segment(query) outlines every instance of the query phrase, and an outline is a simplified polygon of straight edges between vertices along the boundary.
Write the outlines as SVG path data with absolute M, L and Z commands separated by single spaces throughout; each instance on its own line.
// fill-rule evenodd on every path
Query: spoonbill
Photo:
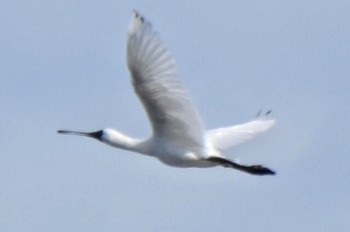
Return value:
M 152 27 L 151 23 L 137 11 L 133 11 L 132 18 L 127 30 L 127 62 L 134 90 L 142 103 L 151 123 L 152 131 L 152 136 L 146 139 L 137 139 L 129 137 L 115 130 L 109 128 L 92 132 L 82 132 L 66 130 L 58 130 L 57 133 L 90 137 L 114 147 L 135 152 L 156 158 L 167 165 L 177 167 L 208 167 L 221 166 L 231 168 L 255 175 L 275 175 L 274 171 L 262 165 L 244 165 L 225 157 L 221 151 L 239 144 L 274 126 L 275 120 L 267 117 L 268 112 L 259 116 L 252 121 L 238 125 L 206 131 L 202 127 L 199 116 L 188 95 L 186 90 L 178 79 L 174 60 Z

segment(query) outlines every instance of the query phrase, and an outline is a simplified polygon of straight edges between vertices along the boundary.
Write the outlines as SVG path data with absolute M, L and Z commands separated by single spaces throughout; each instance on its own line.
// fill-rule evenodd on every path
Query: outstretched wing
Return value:
M 175 61 L 161 41 L 157 33 L 153 31 L 150 23 L 142 16 L 138 12 L 134 11 L 133 16 L 128 29 L 127 42 L 127 60 L 132 79 L 133 87 L 145 109 L 152 125 L 154 136 L 175 144 L 182 146 L 202 146 L 203 142 L 203 136 L 202 127 L 197 113 L 188 96 L 186 91 L 178 79 L 176 72 Z
M 207 141 L 211 144 L 216 148 L 222 150 L 235 146 L 255 137 L 257 135 L 264 132 L 270 128 L 275 124 L 275 119 L 259 118 L 255 119 L 255 120 L 242 124 L 229 127 L 221 128 L 216 129 L 207 131 L 205 135 Z

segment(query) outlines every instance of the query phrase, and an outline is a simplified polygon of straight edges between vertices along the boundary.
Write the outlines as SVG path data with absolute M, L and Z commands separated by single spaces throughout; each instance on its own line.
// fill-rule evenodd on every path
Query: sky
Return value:
M 350 1 L 266 1 L 197 1 L 67 1 L 26 1 L 2 0 L 0 6 L 0 232 L 35 231 L 227 231 L 343 232 L 350 229 L 350 144 L 348 138 L 350 131 L 350 80 Z M 117 129 L 131 136 L 142 138 L 151 135 L 147 118 L 131 87 L 125 57 L 126 30 L 133 9 L 137 9 L 151 21 L 176 60 L 180 79 L 188 89 L 207 129 L 232 125 L 252 120 L 260 109 L 272 110 L 271 117 L 276 118 L 277 124 L 268 132 L 247 143 L 226 152 L 227 156 L 248 164 L 263 164 L 277 171 L 277 176 L 254 176 L 234 170 L 217 167 L 205 169 L 184 169 L 168 167 L 154 159 L 107 146 L 91 139 L 56 134 L 57 129 L 70 129 L 88 131 L 109 127 Z

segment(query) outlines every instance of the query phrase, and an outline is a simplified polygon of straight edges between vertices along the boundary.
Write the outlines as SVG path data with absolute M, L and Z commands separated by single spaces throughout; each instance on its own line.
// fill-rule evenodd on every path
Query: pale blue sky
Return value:
M 350 81 L 350 1 L 340 1 L 228 1 L 24 1 L 1 0 L 0 8 L 0 231 L 85 231 L 231 231 L 342 232 L 350 229 L 350 145 L 348 137 L 350 133 Z M 147 119 L 131 87 L 125 62 L 125 48 L 126 30 L 133 9 L 137 9 L 150 19 L 177 61 L 180 77 L 188 88 L 207 128 L 226 126 L 251 120 L 260 108 L 272 109 L 278 124 L 266 134 L 229 152 L 230 157 L 237 158 L 245 163 L 262 163 L 277 170 L 278 175 L 273 177 L 259 177 L 224 168 L 198 169 L 180 169 L 168 167 L 151 158 L 112 148 L 92 140 L 55 134 L 57 129 L 63 128 L 89 131 L 111 126 L 137 138 L 148 136 L 150 131 Z

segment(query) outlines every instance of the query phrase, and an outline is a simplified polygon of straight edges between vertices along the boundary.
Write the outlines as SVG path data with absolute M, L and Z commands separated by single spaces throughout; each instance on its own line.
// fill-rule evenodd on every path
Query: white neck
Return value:
M 144 154 L 149 154 L 149 148 L 147 145 L 147 141 L 149 140 L 141 140 L 132 138 L 122 134 L 114 130 L 110 129 L 105 129 L 101 138 L 101 141 L 111 146 L 122 149 L 136 152 Z

